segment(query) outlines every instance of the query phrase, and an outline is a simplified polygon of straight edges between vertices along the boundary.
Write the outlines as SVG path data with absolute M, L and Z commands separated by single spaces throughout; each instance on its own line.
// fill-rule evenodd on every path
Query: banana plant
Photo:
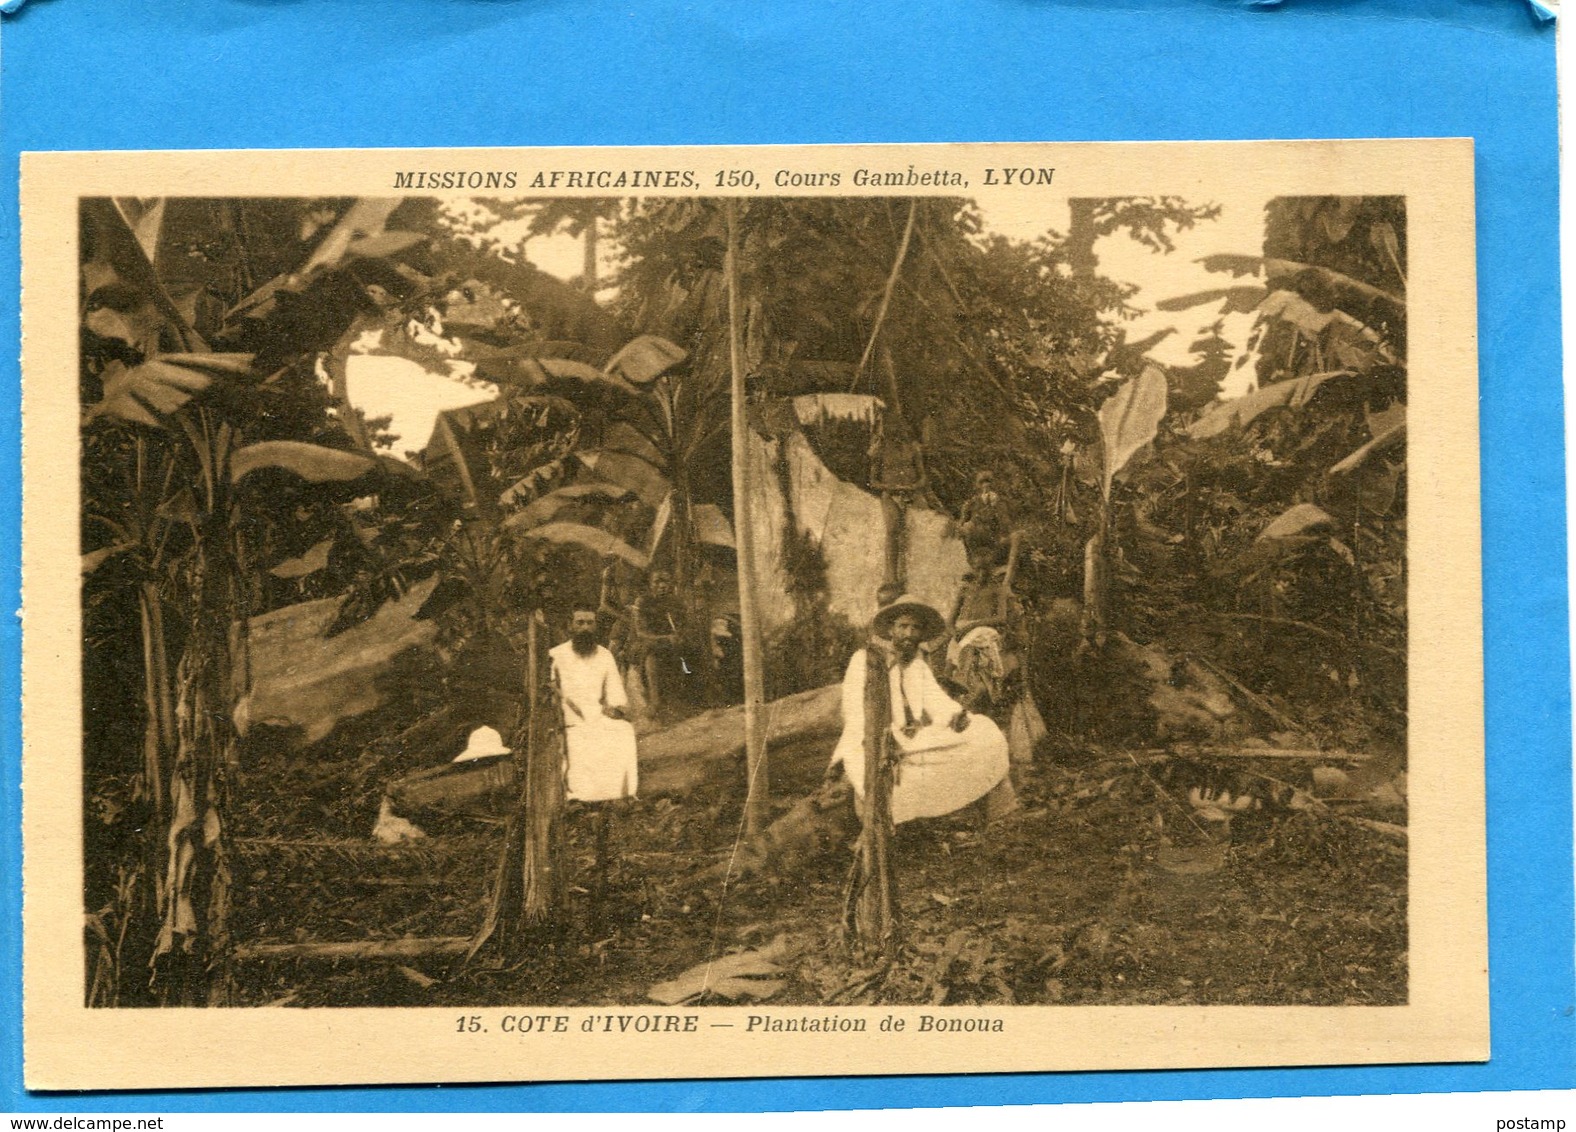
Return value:
M 247 692 L 245 625 L 250 614 L 245 482 L 268 472 L 309 485 L 341 485 L 374 477 L 381 467 L 375 458 L 298 441 L 245 442 L 243 428 L 204 401 L 207 394 L 261 380 L 234 355 L 188 355 L 176 361 L 158 357 L 115 373 L 105 384 L 105 398 L 87 408 L 85 428 L 132 428 L 141 494 L 126 511 L 132 522 L 100 517 L 117 541 L 85 556 L 84 569 L 97 570 L 119 554 L 135 555 L 144 644 L 146 730 L 143 775 L 165 837 L 154 888 L 160 924 L 151 959 L 178 1001 L 194 1002 L 206 986 L 210 1001 L 224 998 L 229 878 L 226 806 L 238 729 L 234 711 Z M 170 671 L 165 615 L 171 606 L 183 617 L 180 655 Z M 161 466 L 149 474 L 147 452 L 163 451 Z M 177 560 L 167 558 L 173 546 L 182 548 Z
M 245 628 L 253 603 L 253 558 L 259 521 L 269 512 L 269 492 L 252 489 L 277 476 L 307 491 L 341 493 L 374 483 L 387 469 L 378 458 L 305 441 L 269 439 L 251 443 L 250 433 L 271 431 L 270 411 L 289 396 L 280 381 L 290 371 L 311 370 L 309 349 L 280 362 L 278 341 L 266 369 L 250 353 L 210 351 L 165 292 L 153 262 L 159 231 L 147 211 L 135 232 L 114 202 L 88 201 L 84 202 L 83 433 L 89 455 L 130 465 L 110 497 L 85 493 L 84 527 L 90 544 L 81 566 L 96 586 L 134 586 L 142 636 L 144 734 L 140 775 L 152 817 L 142 865 L 157 926 L 146 946 L 153 988 L 166 1004 L 224 1003 L 228 997 L 230 871 L 228 804 L 236 742 L 246 722 L 236 716 L 249 682 Z M 371 217 L 335 228 L 309 261 L 310 271 L 322 271 L 370 236 Z M 251 312 L 281 291 L 283 283 L 250 305 Z
M 1102 445 L 1100 518 L 1096 531 L 1085 546 L 1084 579 L 1083 639 L 1087 644 L 1100 649 L 1105 643 L 1109 605 L 1111 498 L 1115 480 L 1136 453 L 1155 438 L 1167 404 L 1167 385 L 1165 375 L 1157 366 L 1147 364 L 1138 376 L 1123 383 L 1101 406 L 1098 415 Z
M 1182 431 L 1193 440 L 1213 440 L 1243 430 L 1270 410 L 1306 411 L 1325 387 L 1350 386 L 1358 396 L 1404 377 L 1405 280 L 1396 233 L 1389 223 L 1372 224 L 1369 237 L 1402 285 L 1402 292 L 1385 289 L 1325 266 L 1267 256 L 1220 254 L 1200 260 L 1208 270 L 1241 276 L 1259 274 L 1266 282 L 1213 289 L 1162 301 L 1157 307 L 1172 312 L 1217 303 L 1221 312 L 1253 313 L 1256 317 L 1255 343 L 1265 340 L 1264 328 L 1279 325 L 1289 345 L 1278 371 L 1293 375 L 1209 407 Z M 1327 548 L 1356 569 L 1358 531 L 1389 512 L 1405 460 L 1404 391 L 1386 411 L 1369 414 L 1370 440 L 1330 466 L 1307 493 L 1322 498 L 1327 506 L 1301 500 L 1269 521 L 1254 542 L 1253 560 L 1327 544 L 1311 533 L 1326 527 L 1345 526 L 1345 539 L 1330 535 Z M 1393 329 L 1387 331 L 1369 326 L 1341 307 L 1343 302 L 1386 311 Z M 1318 307 L 1294 290 L 1296 286 L 1318 290 L 1328 301 Z M 1346 521 L 1338 525 L 1330 510 L 1338 512 Z

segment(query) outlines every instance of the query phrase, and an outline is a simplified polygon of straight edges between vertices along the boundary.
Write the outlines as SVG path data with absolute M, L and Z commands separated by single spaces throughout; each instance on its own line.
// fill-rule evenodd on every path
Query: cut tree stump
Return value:
M 846 779 L 841 778 L 834 782 L 823 783 L 815 792 L 799 800 L 757 836 L 743 841 L 722 860 L 689 876 L 682 884 L 696 887 L 721 883 L 729 884 L 760 875 L 793 876 L 811 861 L 846 846 L 859 830 L 852 789 Z

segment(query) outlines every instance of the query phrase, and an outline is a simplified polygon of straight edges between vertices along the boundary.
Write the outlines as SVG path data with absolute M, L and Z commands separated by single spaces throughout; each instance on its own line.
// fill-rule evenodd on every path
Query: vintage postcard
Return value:
M 983 1072 L 1484 1060 L 1488 1043 L 1472 143 L 1457 139 L 1201 143 L 27 154 L 23 156 L 25 1077 L 33 1089 Z

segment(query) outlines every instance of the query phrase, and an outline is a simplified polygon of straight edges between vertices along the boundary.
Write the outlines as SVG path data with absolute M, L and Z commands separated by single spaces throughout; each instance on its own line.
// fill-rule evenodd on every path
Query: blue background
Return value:
M 19 629 L 11 615 L 0 620 L 0 1111 L 427 1109 L 768 1109 L 1540 1088 L 1576 1086 L 1569 690 L 1561 417 L 1554 34 L 1525 0 L 1309 0 L 1255 8 L 1208 0 L 1101 2 L 1018 0 L 847 4 L 648 0 L 616 6 L 577 0 L 32 0 L 0 25 L 0 112 L 0 610 L 18 608 L 17 157 L 25 149 L 66 149 L 1260 138 L 1469 135 L 1476 139 L 1486 614 L 1492 1061 L 1485 1065 L 980 1077 L 65 1095 L 27 1095 L 20 1085 Z

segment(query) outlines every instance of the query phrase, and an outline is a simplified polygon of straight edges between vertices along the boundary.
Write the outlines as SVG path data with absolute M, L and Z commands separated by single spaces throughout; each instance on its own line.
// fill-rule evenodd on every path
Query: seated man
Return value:
M 970 714 L 943 692 L 919 646 L 946 631 L 941 614 L 920 600 L 905 594 L 883 607 L 872 622 L 872 638 L 888 638 L 889 646 L 873 639 L 871 648 L 856 651 L 846 670 L 842 695 L 843 731 L 831 761 L 842 765 L 861 803 L 865 787 L 865 684 L 870 655 L 884 655 L 890 689 L 892 740 L 900 757 L 893 771 L 891 811 L 894 824 L 951 813 L 1001 788 L 1000 810 L 1011 810 L 1007 744 L 998 726 L 987 717 Z
M 632 724 L 627 721 L 625 688 L 610 650 L 596 643 L 597 613 L 596 603 L 581 603 L 572 611 L 569 639 L 548 651 L 560 692 L 565 726 L 567 754 L 567 799 L 594 802 L 634 796 L 638 788 L 636 738 Z

